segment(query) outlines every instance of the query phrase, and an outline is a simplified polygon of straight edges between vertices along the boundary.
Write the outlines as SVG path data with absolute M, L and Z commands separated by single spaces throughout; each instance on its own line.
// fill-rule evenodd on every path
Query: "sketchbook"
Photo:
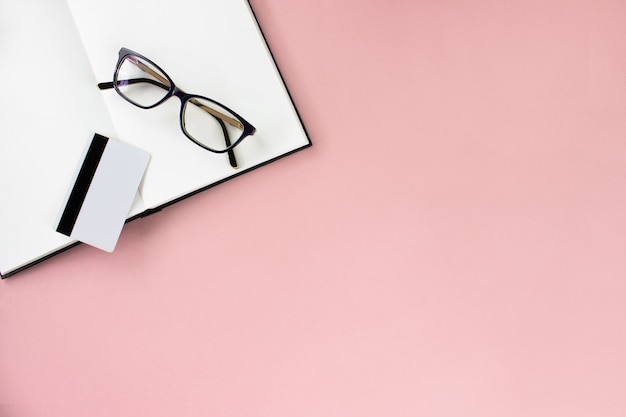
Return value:
M 59 212 L 85 146 L 95 133 L 113 138 L 146 151 L 150 154 L 150 161 L 128 217 L 132 219 L 149 214 L 205 189 L 312 145 L 247 0 L 180 0 L 162 3 L 139 0 L 27 0 L 0 4 L 0 77 L 4 84 L 0 101 L 0 275 L 5 278 L 77 244 L 55 230 Z M 214 153 L 202 149 L 184 136 L 179 123 L 180 101 L 174 98 L 148 111 L 129 104 L 113 90 L 98 90 L 97 83 L 112 81 L 119 49 L 128 47 L 148 57 L 166 71 L 182 90 L 211 98 L 230 107 L 254 125 L 256 133 L 239 144 L 234 151 L 239 168 L 232 168 L 226 153 Z

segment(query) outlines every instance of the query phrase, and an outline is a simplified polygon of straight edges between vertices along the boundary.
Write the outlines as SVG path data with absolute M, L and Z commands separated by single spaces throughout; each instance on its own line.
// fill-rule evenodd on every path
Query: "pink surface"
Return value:
M 626 194 L 626 4 L 623 0 L 575 1 L 303 1 L 253 0 L 252 2 L 315 146 L 127 226 L 113 255 L 83 246 L 0 283 L 0 417 L 168 416 L 626 416 Z

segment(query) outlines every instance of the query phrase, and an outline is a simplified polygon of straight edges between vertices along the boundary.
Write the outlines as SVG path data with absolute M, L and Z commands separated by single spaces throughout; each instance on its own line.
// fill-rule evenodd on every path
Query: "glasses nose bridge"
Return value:
M 177 97 L 183 102 L 185 97 L 187 94 L 186 92 L 180 89 L 176 86 L 174 86 L 171 95 Z

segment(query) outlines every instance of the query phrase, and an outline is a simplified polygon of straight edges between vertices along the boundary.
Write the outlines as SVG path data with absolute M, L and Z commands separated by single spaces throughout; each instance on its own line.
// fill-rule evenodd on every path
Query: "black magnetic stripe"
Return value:
M 79 172 L 77 179 L 73 187 L 56 231 L 70 237 L 75 224 L 92 181 L 108 141 L 108 138 L 98 134 L 95 134 Z

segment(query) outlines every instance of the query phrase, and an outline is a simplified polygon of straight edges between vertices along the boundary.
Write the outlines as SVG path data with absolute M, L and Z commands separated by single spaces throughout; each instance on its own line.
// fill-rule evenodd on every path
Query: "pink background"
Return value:
M 604 416 L 626 416 L 626 44 L 626 3 L 622 0 L 485 0 L 305 1 L 251 0 L 315 146 L 127 226 L 113 255 L 83 246 L 0 283 L 0 417 L 193 416 Z

